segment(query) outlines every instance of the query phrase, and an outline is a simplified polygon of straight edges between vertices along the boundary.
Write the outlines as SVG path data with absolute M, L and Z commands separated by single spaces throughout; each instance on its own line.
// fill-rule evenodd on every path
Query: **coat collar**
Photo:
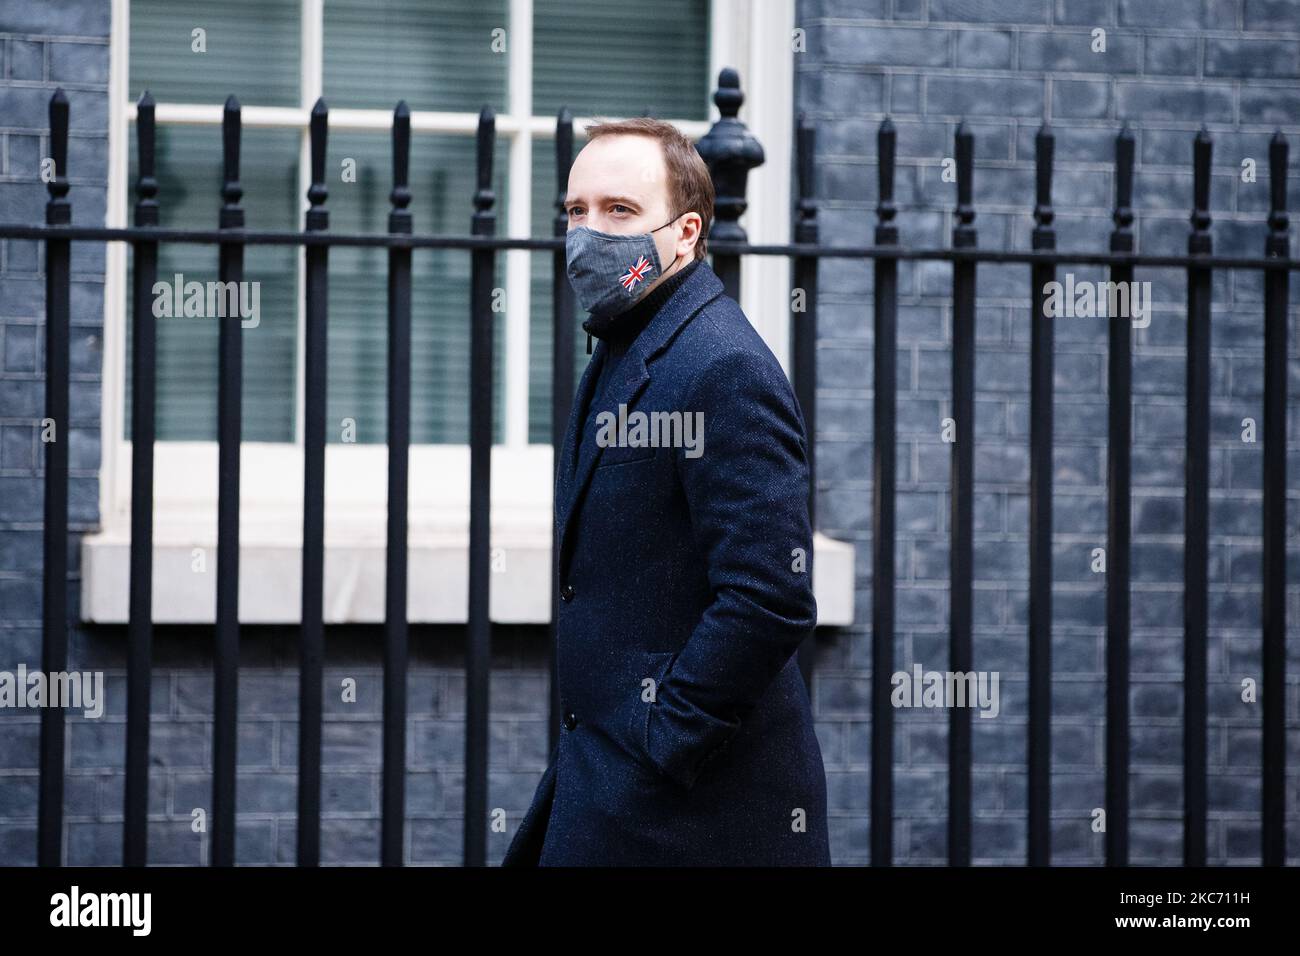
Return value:
M 609 359 L 607 342 L 601 340 L 581 379 L 563 444 L 557 475 L 555 502 L 560 557 L 564 555 L 565 537 L 603 449 L 592 440 L 577 443 L 577 435 L 590 417 L 606 411 L 617 416 L 618 405 L 631 405 L 650 379 L 647 364 L 666 348 L 678 331 L 706 304 L 723 292 L 724 285 L 705 259 L 665 303 L 628 349 L 619 375 L 610 381 L 603 399 L 589 409 L 599 369 Z M 573 458 L 576 444 L 578 448 L 577 461 Z M 563 572 L 563 562 L 556 565 Z

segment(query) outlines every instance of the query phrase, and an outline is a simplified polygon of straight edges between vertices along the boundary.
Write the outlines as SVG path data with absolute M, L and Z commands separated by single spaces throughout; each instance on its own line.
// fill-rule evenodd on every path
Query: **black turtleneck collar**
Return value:
M 601 316 L 591 315 L 582 323 L 582 327 L 588 334 L 588 354 L 591 354 L 591 336 L 605 340 L 618 351 L 630 344 L 699 264 L 702 260 L 695 257 L 690 263 L 665 279 L 631 307 L 623 312 L 612 316 Z

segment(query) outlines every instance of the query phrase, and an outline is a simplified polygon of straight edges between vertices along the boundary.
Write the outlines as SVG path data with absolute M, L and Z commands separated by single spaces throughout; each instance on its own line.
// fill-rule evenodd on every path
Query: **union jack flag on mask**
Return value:
M 620 282 L 626 290 L 632 291 L 638 283 L 644 280 L 646 272 L 651 268 L 651 263 L 643 254 L 635 265 L 631 266 L 627 272 L 620 277 Z

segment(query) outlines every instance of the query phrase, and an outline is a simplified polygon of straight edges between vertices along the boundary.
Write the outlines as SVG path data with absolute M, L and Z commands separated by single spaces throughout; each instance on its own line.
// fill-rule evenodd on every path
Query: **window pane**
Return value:
M 189 0 L 130 0 L 129 92 L 134 100 L 147 88 L 158 102 L 221 103 L 232 93 L 245 105 L 299 106 L 300 3 L 296 0 L 224 0 L 219 4 Z M 202 29 L 206 52 L 194 52 L 193 30 Z
M 508 28 L 507 0 L 379 0 L 330 0 L 324 7 L 324 96 L 331 107 L 391 109 L 403 98 L 412 110 L 478 112 L 486 102 L 498 112 L 505 112 L 507 53 L 493 51 L 493 30 Z
M 250 318 L 243 330 L 243 438 L 248 441 L 292 441 L 294 437 L 295 347 L 297 326 L 296 249 L 290 246 L 246 246 L 245 281 L 258 283 L 257 325 Z M 157 318 L 156 430 L 158 440 L 216 440 L 218 319 L 180 316 Z M 158 125 L 156 151 L 161 226 L 177 228 L 216 228 L 221 201 L 221 132 L 218 126 L 193 127 Z M 249 229 L 284 230 L 298 228 L 298 131 L 245 128 L 242 135 L 241 163 L 242 201 Z M 157 280 L 174 287 L 177 272 L 183 276 L 182 283 L 218 281 L 218 248 L 214 245 L 160 244 Z M 130 438 L 132 289 L 133 266 L 129 261 L 124 306 L 127 319 L 125 437 Z M 135 129 L 131 124 L 128 211 L 133 207 L 138 170 Z
M 708 74 L 709 32 L 709 3 L 705 0 L 670 0 L 656 8 L 653 24 L 640 19 L 645 9 L 624 0 L 579 0 L 563 3 L 540 0 L 535 4 L 534 85 L 534 114 L 553 118 L 562 105 L 582 115 L 654 115 L 676 119 L 708 119 L 707 105 L 712 88 Z M 529 442 L 551 442 L 552 360 L 552 258 L 543 252 L 531 256 Z M 558 188 L 553 139 L 534 139 L 532 162 L 532 236 L 551 237 Z M 575 343 L 575 386 L 590 359 L 581 325 L 587 314 L 578 308 L 572 317 Z M 587 50 L 617 50 L 617 61 L 587 55 Z M 588 142 L 580 126 L 575 129 L 574 155 Z M 660 50 L 673 48 L 676 58 L 670 68 L 665 66 Z M 637 23 L 635 35 L 628 34 L 628 23 Z M 580 57 L 574 37 L 582 38 Z
M 537 0 L 534 15 L 534 115 L 555 116 L 563 105 L 578 115 L 651 115 L 681 119 L 706 119 L 709 111 L 709 0 L 661 0 L 653 5 L 626 0 Z
M 470 257 L 468 251 L 416 249 L 412 265 L 412 442 L 417 443 L 465 443 L 469 441 Z M 386 442 L 387 334 L 387 249 L 337 247 L 330 250 L 328 408 L 329 440 L 341 441 L 341 420 L 355 419 L 357 443 Z M 475 187 L 475 139 L 471 136 L 413 134 L 410 167 L 414 228 L 418 233 L 469 233 Z M 343 182 L 333 173 L 330 188 L 331 231 L 386 233 L 391 191 L 391 133 L 330 133 L 328 169 L 339 170 L 345 158 L 356 160 L 356 182 Z M 504 312 L 494 313 L 494 442 L 503 441 Z M 506 205 L 505 144 L 500 141 L 494 166 L 498 235 L 504 232 L 502 211 Z M 504 256 L 497 255 L 496 286 L 504 288 Z
M 533 251 L 530 258 L 530 318 L 529 443 L 551 443 L 551 407 L 553 392 L 553 256 L 547 251 Z M 558 190 L 554 138 L 533 140 L 531 235 L 539 238 L 552 236 Z M 570 320 L 574 329 L 574 377 L 570 397 L 591 357 L 586 350 L 587 336 L 580 326 L 588 314 L 576 306 Z M 585 137 L 577 136 L 574 143 L 574 156 L 586 142 Z M 564 439 L 561 434 L 556 440 L 556 445 Z M 567 189 L 567 172 L 563 181 Z

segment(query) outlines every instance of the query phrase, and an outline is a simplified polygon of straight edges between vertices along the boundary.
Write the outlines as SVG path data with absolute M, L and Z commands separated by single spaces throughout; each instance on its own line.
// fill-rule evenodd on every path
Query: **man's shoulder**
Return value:
M 724 293 L 707 302 L 671 345 L 666 356 L 676 375 L 681 376 L 689 383 L 698 381 L 702 375 L 733 369 L 756 377 L 770 385 L 789 387 L 785 373 L 779 361 L 735 300 Z
M 792 385 L 782 365 L 736 301 L 723 293 L 709 301 L 683 330 L 663 357 L 678 390 L 675 397 L 689 410 L 711 409 L 722 414 L 733 430 L 775 429 L 783 434 L 797 433 L 800 444 L 806 443 L 806 425 Z

